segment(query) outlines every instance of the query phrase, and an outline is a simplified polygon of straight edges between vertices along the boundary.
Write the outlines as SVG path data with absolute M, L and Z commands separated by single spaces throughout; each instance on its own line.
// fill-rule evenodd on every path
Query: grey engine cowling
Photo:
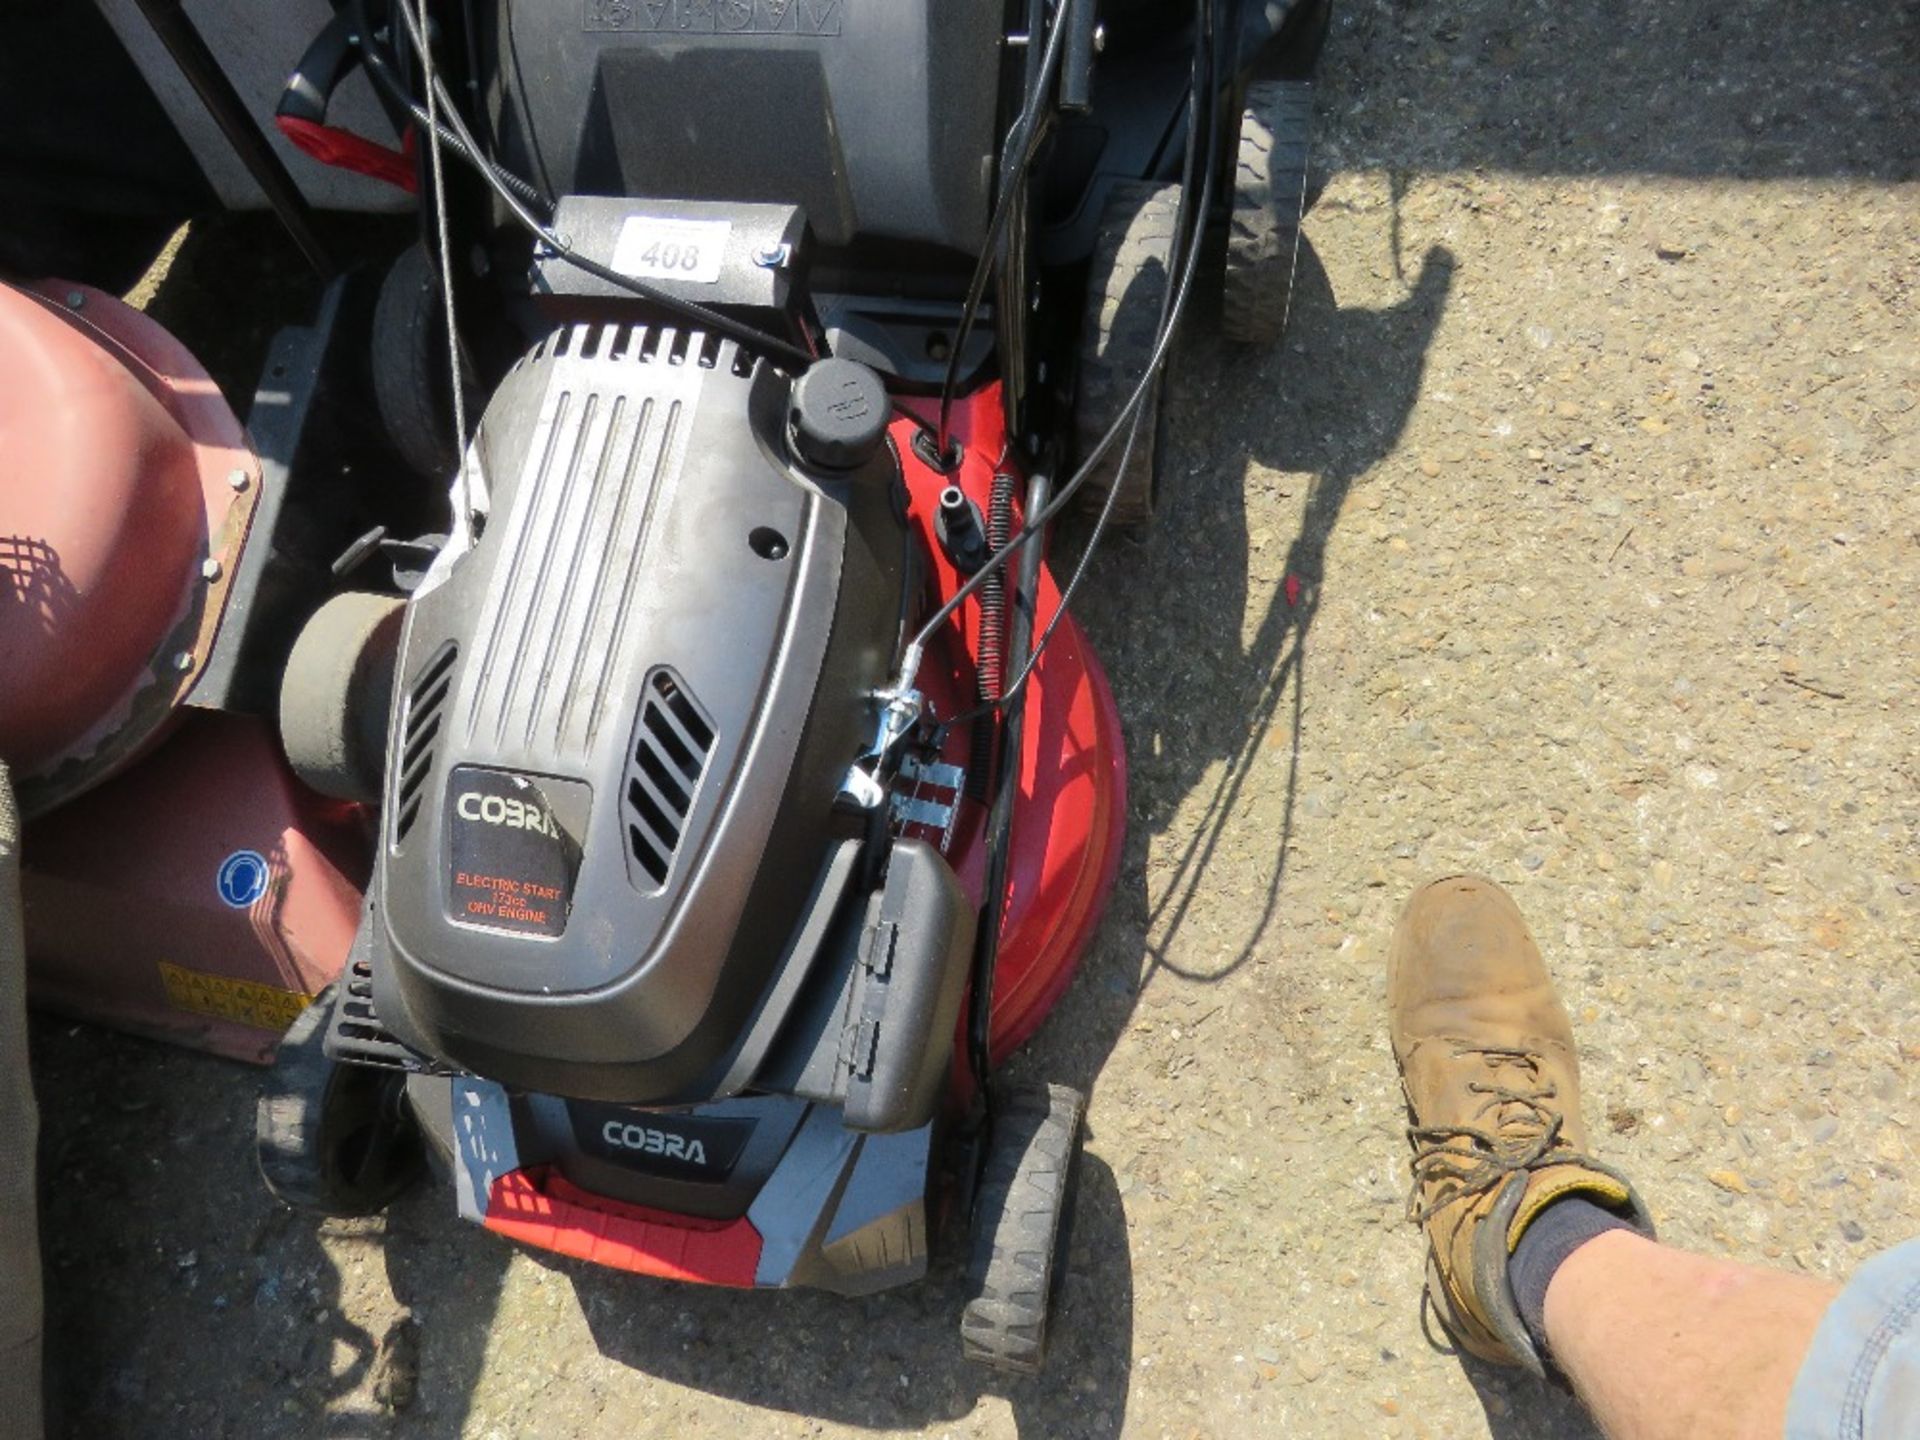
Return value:
M 878 1128 L 924 1121 L 933 1074 L 943 1073 L 974 919 L 944 861 L 926 845 L 889 841 L 870 813 L 835 806 L 835 795 L 874 727 L 872 692 L 885 683 L 899 637 L 906 566 L 898 460 L 881 438 L 887 401 L 876 377 L 842 362 L 820 362 L 804 383 L 864 440 L 796 448 L 791 435 L 798 383 L 709 335 L 636 326 L 582 325 L 560 330 L 521 361 L 490 400 L 476 443 L 491 510 L 475 548 L 432 577 L 408 606 L 392 723 L 384 836 L 364 935 L 379 1023 L 414 1054 L 525 1090 L 640 1105 L 681 1104 L 756 1088 L 841 1100 Z M 914 1054 L 863 1076 L 848 1039 L 885 996 L 858 958 L 911 908 L 906 961 L 924 971 L 892 1029 Z

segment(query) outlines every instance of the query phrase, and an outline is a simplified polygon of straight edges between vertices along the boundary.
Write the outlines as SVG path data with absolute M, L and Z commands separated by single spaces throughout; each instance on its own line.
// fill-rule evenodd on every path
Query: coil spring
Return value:
M 978 643 L 980 700 L 989 704 L 1000 698 L 1004 681 L 1004 650 L 1007 633 L 1007 567 L 1001 565 L 988 576 L 980 589 L 980 630 Z M 969 797 L 983 804 L 987 801 L 996 718 L 990 711 L 972 721 L 966 789 Z M 993 476 L 986 525 L 988 557 L 998 554 L 1012 537 L 1014 476 L 1004 473 Z

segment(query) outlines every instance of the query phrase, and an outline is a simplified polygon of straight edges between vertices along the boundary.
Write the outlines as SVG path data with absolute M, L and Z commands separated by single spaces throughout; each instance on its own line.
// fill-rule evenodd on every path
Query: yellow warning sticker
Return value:
M 284 1031 L 312 1000 L 312 996 L 255 982 L 196 972 L 161 961 L 159 969 L 169 1004 L 179 1010 L 275 1032 Z

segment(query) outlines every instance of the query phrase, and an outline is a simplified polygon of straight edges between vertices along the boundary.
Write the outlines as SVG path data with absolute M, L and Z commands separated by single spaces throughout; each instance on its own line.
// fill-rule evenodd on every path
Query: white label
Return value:
M 705 221 L 635 216 L 624 221 L 612 259 L 612 268 L 628 276 L 710 284 L 720 278 L 725 249 L 730 235 L 731 221 Z

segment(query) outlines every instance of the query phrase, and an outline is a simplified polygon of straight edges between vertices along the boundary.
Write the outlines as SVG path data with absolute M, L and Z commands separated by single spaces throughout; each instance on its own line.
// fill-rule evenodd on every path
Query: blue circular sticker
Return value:
M 222 901 L 232 908 L 245 909 L 257 902 L 266 892 L 269 876 L 269 868 L 263 856 L 252 850 L 239 850 L 228 856 L 222 863 L 217 874 L 216 887 Z

